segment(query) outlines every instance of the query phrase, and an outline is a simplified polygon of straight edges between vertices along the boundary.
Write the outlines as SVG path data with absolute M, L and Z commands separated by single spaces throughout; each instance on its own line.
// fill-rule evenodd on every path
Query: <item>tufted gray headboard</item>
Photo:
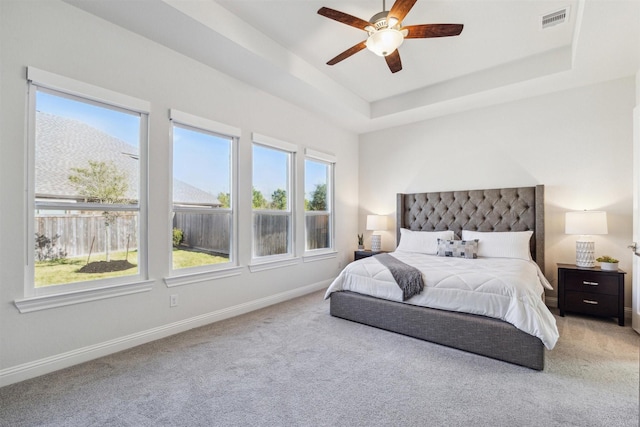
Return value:
M 498 189 L 457 191 L 402 194 L 397 194 L 397 243 L 400 239 L 400 227 L 416 231 L 434 231 L 453 230 L 456 236 L 460 239 L 462 229 L 485 232 L 522 231 L 532 230 L 534 232 L 530 241 L 532 257 L 544 272 L 544 185 L 539 185 L 534 187 L 525 187 Z

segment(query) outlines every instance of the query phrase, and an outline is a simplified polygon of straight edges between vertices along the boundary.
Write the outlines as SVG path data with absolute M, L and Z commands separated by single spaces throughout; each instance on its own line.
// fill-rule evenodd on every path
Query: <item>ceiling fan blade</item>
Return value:
M 326 7 L 322 7 L 316 12 L 319 14 L 326 17 L 362 30 L 372 24 L 369 22 L 345 13 L 332 9 Z
M 438 37 L 457 36 L 463 31 L 463 24 L 424 24 L 422 25 L 415 25 L 403 27 L 403 29 L 407 29 L 408 33 L 405 37 L 406 39 L 415 38 L 429 38 Z
M 387 20 L 392 17 L 397 19 L 399 23 L 402 21 L 414 5 L 417 0 L 396 0 L 390 10 L 388 16 Z
M 398 50 L 396 49 L 395 51 L 385 57 L 388 66 L 392 73 L 395 73 L 401 70 L 402 70 L 402 66 L 400 56 Z
M 328 60 L 327 65 L 334 65 L 339 62 L 345 59 L 362 50 L 366 47 L 365 43 L 364 41 L 358 44 L 357 44 L 341 53 L 329 61 Z

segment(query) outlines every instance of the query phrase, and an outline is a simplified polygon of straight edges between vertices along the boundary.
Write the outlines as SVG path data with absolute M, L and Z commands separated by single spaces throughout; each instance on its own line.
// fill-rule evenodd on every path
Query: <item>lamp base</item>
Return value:
M 381 251 L 381 236 L 379 235 L 372 235 L 371 238 L 371 250 L 372 252 L 376 252 Z
M 576 241 L 576 266 L 581 267 L 595 267 L 595 242 L 591 241 Z

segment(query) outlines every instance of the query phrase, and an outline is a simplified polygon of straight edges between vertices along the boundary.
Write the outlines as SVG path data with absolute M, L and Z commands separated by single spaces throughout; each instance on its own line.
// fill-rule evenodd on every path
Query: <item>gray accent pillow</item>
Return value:
M 478 239 L 468 240 L 448 240 L 438 239 L 438 248 L 437 255 L 445 257 L 457 257 L 471 259 L 477 258 L 478 246 Z

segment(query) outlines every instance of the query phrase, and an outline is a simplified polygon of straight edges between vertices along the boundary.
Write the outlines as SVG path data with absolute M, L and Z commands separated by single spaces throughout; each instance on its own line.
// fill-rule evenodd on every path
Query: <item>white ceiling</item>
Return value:
M 547 31 L 540 31 L 539 19 L 542 14 L 557 10 L 567 5 L 575 5 L 576 0 L 511 2 L 463 1 L 418 1 L 405 18 L 403 25 L 438 23 L 464 23 L 464 30 L 460 36 L 427 40 L 409 39 L 399 48 L 404 67 L 400 74 L 392 75 L 383 59 L 365 50 L 335 66 L 324 65 L 328 60 L 366 38 L 365 32 L 318 15 L 317 10 L 323 5 L 367 20 L 382 9 L 382 0 L 348 1 L 238 1 L 220 0 L 220 4 L 245 21 L 365 100 L 371 102 L 407 92 L 565 46 L 571 45 L 573 24 L 557 26 Z M 282 21 L 283 10 L 287 16 L 285 26 Z M 523 45 L 515 39 L 528 42 Z
M 366 49 L 331 67 L 325 62 L 366 38 L 365 32 L 318 15 L 317 10 L 324 6 L 367 20 L 382 9 L 382 0 L 321 1 L 299 0 L 64 0 L 69 3 L 155 41 L 259 88 L 324 116 L 345 128 L 361 133 L 442 115 L 635 74 L 640 68 L 640 1 L 636 0 L 418 0 L 404 21 L 405 25 L 436 23 L 465 24 L 461 36 L 429 39 L 407 39 L 399 49 L 403 70 L 392 75 L 384 60 Z M 540 28 L 540 16 L 569 6 L 568 22 L 544 30 Z M 392 6 L 394 0 L 388 0 L 386 10 Z

